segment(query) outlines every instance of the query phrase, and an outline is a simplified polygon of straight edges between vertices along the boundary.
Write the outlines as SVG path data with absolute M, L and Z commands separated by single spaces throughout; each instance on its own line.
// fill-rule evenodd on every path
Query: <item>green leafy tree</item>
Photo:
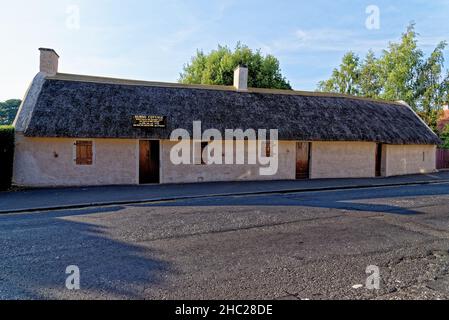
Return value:
M 379 97 L 382 91 L 381 68 L 378 60 L 375 56 L 374 52 L 370 50 L 360 68 L 359 87 L 360 85 L 359 91 L 360 95 L 370 98 L 375 98 Z
M 418 73 L 415 89 L 415 107 L 420 115 L 431 127 L 435 129 L 442 112 L 440 108 L 436 108 L 436 106 L 441 106 L 447 101 L 448 83 L 448 75 L 443 79 L 444 67 L 444 50 L 446 46 L 446 42 L 441 42 L 427 59 L 419 65 L 417 75 Z
M 390 43 L 388 49 L 383 51 L 383 55 L 379 60 L 381 71 L 381 76 L 383 89 L 380 97 L 387 100 L 402 100 L 406 102 L 411 106 L 416 108 L 417 104 L 416 96 L 418 75 L 419 69 L 422 63 L 423 53 L 417 46 L 417 36 L 413 24 L 408 27 L 406 32 L 402 36 L 400 43 Z
M 354 95 L 358 95 L 360 91 L 359 86 L 359 82 L 361 70 L 360 65 L 360 59 L 354 52 L 350 52 L 345 54 L 340 65 L 338 69 L 334 69 L 331 78 L 325 81 L 319 82 L 319 90 L 329 92 L 335 92 L 345 94 Z
M 12 99 L 4 102 L 0 102 L 0 125 L 9 125 L 13 123 L 19 107 L 21 103 L 21 100 L 16 99 Z
M 248 83 L 249 87 L 279 89 L 291 89 L 290 84 L 281 73 L 280 66 L 278 59 L 271 55 L 263 56 L 260 50 L 254 51 L 248 47 L 239 43 L 233 51 L 227 47 L 219 45 L 217 49 L 207 54 L 201 51 L 197 51 L 196 55 L 191 59 L 190 63 L 186 64 L 180 76 L 179 82 L 186 84 L 228 85 L 233 85 L 234 69 L 241 64 L 248 65 L 249 73 Z
M 423 119 L 432 129 L 436 130 L 438 119 L 441 113 L 441 106 L 448 101 L 449 81 L 449 72 L 444 70 L 444 52 L 447 42 L 440 42 L 427 59 L 422 50 L 418 48 L 418 42 L 414 24 L 410 24 L 398 43 L 390 43 L 387 49 L 382 52 L 381 56 L 377 58 L 371 50 L 363 61 L 352 52 L 347 53 L 343 58 L 340 68 L 334 70 L 330 79 L 319 83 L 318 90 L 322 91 L 343 93 L 395 101 L 402 100 L 409 104 Z

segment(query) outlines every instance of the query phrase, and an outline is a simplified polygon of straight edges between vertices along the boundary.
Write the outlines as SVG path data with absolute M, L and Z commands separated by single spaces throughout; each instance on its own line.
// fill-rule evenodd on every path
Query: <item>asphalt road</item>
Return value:
M 268 195 L 205 198 L 193 200 L 10 215 L 0 215 L 0 299 L 449 299 L 449 183 L 430 185 Z M 69 264 L 79 266 L 81 290 L 66 290 L 66 268 Z M 366 268 L 371 265 L 380 267 L 380 290 L 370 290 L 364 287 L 367 277 Z

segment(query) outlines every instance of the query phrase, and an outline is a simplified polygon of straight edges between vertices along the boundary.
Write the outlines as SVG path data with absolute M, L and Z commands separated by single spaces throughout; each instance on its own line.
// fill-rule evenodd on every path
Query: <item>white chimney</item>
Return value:
M 41 48 L 39 49 L 40 53 L 40 72 L 46 73 L 47 75 L 52 76 L 56 75 L 58 72 L 58 65 L 59 55 L 53 49 Z
M 449 110 L 449 105 L 448 104 L 444 104 L 446 105 L 443 105 L 443 110 L 445 111 Z
M 234 87 L 239 91 L 247 91 L 248 89 L 248 69 L 245 65 L 240 65 L 235 69 L 234 74 Z

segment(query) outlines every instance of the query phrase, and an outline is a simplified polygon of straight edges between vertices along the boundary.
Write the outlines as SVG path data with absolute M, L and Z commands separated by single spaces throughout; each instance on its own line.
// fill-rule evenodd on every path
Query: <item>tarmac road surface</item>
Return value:
M 217 197 L 144 204 L 114 206 L 8 215 L 0 215 L 0 299 L 438 299 L 449 299 L 449 183 L 425 185 L 298 193 Z M 80 269 L 80 290 L 71 291 L 66 288 L 66 268 L 72 264 Z M 366 289 L 367 266 L 378 266 L 380 273 L 380 289 Z

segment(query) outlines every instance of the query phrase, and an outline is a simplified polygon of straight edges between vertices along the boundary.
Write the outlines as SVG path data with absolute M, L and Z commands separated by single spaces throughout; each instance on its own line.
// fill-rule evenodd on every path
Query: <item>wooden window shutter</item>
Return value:
M 76 164 L 79 165 L 92 165 L 93 163 L 93 145 L 92 141 L 77 141 L 76 144 Z

